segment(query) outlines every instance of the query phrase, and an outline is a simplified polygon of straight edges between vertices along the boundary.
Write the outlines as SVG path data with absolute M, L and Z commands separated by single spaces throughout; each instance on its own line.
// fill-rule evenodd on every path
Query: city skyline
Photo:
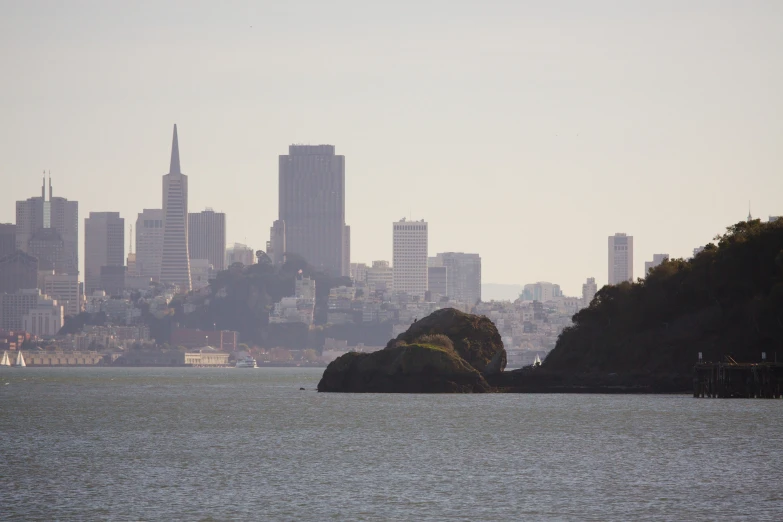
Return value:
M 314 5 L 300 11 L 284 5 L 271 16 L 263 5 L 231 10 L 196 2 L 185 12 L 171 5 L 157 6 L 154 18 L 114 5 L 98 11 L 79 5 L 56 12 L 21 3 L 0 22 L 3 41 L 19 50 L 2 58 L 8 74 L 0 92 L 13 102 L 0 130 L 7 152 L 0 160 L 0 180 L 10 203 L 35 194 L 41 168 L 51 169 L 59 194 L 80 202 L 81 212 L 115 210 L 130 223 L 143 208 L 160 208 L 159 176 L 172 121 L 188 132 L 188 165 L 199 181 L 190 187 L 190 208 L 211 207 L 230 215 L 226 243 L 241 242 L 262 250 L 277 214 L 277 156 L 290 143 L 333 143 L 349 160 L 345 220 L 352 225 L 351 261 L 366 262 L 393 257 L 387 226 L 401 215 L 416 215 L 431 223 L 430 251 L 480 252 L 484 281 L 523 284 L 535 280 L 557 281 L 568 295 L 578 295 L 586 276 L 606 284 L 605 237 L 621 229 L 635 237 L 634 274 L 643 274 L 643 262 L 661 251 L 682 258 L 746 215 L 750 198 L 755 216 L 781 215 L 782 161 L 779 155 L 782 77 L 772 65 L 783 61 L 779 23 L 782 5 L 759 4 L 753 9 L 699 2 L 673 7 L 676 17 L 617 2 L 567 3 L 568 9 L 528 4 L 471 6 L 458 2 L 434 24 L 420 25 L 411 6 L 380 18 L 372 6 L 359 9 L 350 25 L 335 12 Z M 194 25 L 216 35 L 209 48 L 177 21 Z M 334 38 L 311 45 L 325 22 L 339 29 Z M 404 47 L 387 44 L 403 27 L 410 38 Z M 291 62 L 315 64 L 283 75 L 280 69 Z M 2 205 L 0 222 L 14 222 L 13 210 Z M 182 78 L 190 79 L 193 89 L 181 89 Z M 500 230 L 514 242 L 486 232 Z M 63 60 L 48 59 L 55 48 Z

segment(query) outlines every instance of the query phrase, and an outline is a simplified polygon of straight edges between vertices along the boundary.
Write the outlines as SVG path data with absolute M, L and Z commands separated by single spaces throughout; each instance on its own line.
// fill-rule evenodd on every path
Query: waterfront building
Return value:
M 335 145 L 290 145 L 288 155 L 279 156 L 279 219 L 285 222 L 285 247 L 287 252 L 300 254 L 311 266 L 335 276 L 349 276 L 350 249 L 349 229 L 345 223 L 345 156 L 335 154 Z
M 388 261 L 382 260 L 377 260 L 372 262 L 372 266 L 367 268 L 366 279 L 367 285 L 371 291 L 389 292 L 390 293 L 394 291 L 394 273 Z
M 138 214 L 136 225 L 136 271 L 138 275 L 150 277 L 155 281 L 159 281 L 160 275 L 163 245 L 163 231 L 164 215 L 162 209 L 144 209 L 142 213 Z
M 407 293 L 408 295 L 423 297 L 428 287 L 427 277 L 428 259 L 428 224 L 424 220 L 418 221 L 409 221 L 404 218 L 393 224 L 393 259 L 394 291 Z
M 609 236 L 608 241 L 608 284 L 613 285 L 626 281 L 633 282 L 633 236 L 629 236 L 624 233 L 617 233 L 613 236 Z
M 160 276 L 161 283 L 169 285 L 176 285 L 181 292 L 188 292 L 191 288 L 191 278 L 188 248 L 188 177 L 181 172 L 177 127 L 175 123 L 173 132 L 170 169 L 169 173 L 163 176 L 163 239 Z
M 49 181 L 48 200 L 46 196 L 46 180 L 44 176 L 41 192 L 41 197 L 35 197 L 16 202 L 16 248 L 38 257 L 41 264 L 48 264 L 57 265 L 58 273 L 78 275 L 78 202 L 59 197 L 54 197 L 50 176 Z M 57 259 L 44 260 L 30 250 L 30 244 L 36 234 L 38 234 L 36 248 L 46 251 L 47 258 L 51 257 L 56 253 Z M 52 229 L 59 237 L 60 245 L 45 244 L 54 240 L 55 234 L 51 233 L 38 233 L 42 229 Z M 62 251 L 52 252 L 58 248 Z
M 481 259 L 478 253 L 447 252 L 436 254 L 436 266 L 446 267 L 448 273 L 447 280 L 448 288 L 447 295 L 452 299 L 471 305 L 481 300 Z
M 225 213 L 216 212 L 209 208 L 199 213 L 188 213 L 188 252 L 191 260 L 200 259 L 206 259 L 215 270 L 220 271 L 225 270 L 226 244 L 226 217 Z M 191 271 L 193 270 L 191 262 Z
M 175 346 L 182 346 L 188 349 L 194 349 L 206 346 L 214 346 L 222 352 L 232 352 L 236 351 L 239 343 L 239 335 L 237 331 L 220 330 L 209 330 L 187 329 L 178 328 L 171 331 L 170 345 Z
M 103 267 L 124 267 L 125 257 L 124 247 L 125 241 L 125 221 L 118 212 L 90 212 L 89 217 L 85 218 L 84 232 L 85 240 L 85 269 L 84 274 L 85 292 L 90 293 L 101 288 L 101 271 Z
M 234 246 L 228 248 L 226 252 L 226 267 L 229 267 L 233 264 L 238 262 L 246 266 L 249 266 L 255 263 L 255 251 L 250 247 L 240 243 L 234 243 Z
M 669 254 L 653 254 L 653 260 L 645 262 L 645 276 L 650 273 L 651 270 L 656 267 L 663 263 L 664 261 L 669 259 Z
M 595 278 L 591 277 L 592 278 L 587 278 L 586 282 L 582 286 L 582 306 L 585 307 L 589 306 L 595 296 L 597 292 L 597 285 L 595 281 Z
M 0 224 L 0 259 L 15 252 L 17 250 L 16 245 L 16 225 L 12 224 Z
M 81 286 L 77 275 L 63 274 L 57 274 L 50 272 L 43 277 L 43 285 L 41 291 L 46 295 L 54 299 L 62 306 L 64 315 L 69 316 L 74 316 L 80 314 L 82 302 L 81 293 Z
M 34 306 L 29 309 L 22 317 L 22 329 L 34 336 L 43 337 L 52 337 L 56 335 L 63 326 L 63 307 L 55 300 L 43 295 L 39 295 Z
M 0 293 L 5 293 L 12 294 L 22 289 L 30 289 L 37 288 L 39 263 L 38 259 L 20 250 L 18 250 L 0 259 Z

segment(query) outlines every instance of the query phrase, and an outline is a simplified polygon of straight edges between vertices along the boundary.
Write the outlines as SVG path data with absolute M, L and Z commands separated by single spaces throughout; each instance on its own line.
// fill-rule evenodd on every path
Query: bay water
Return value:
M 783 401 L 697 399 L 684 395 L 441 395 L 319 394 L 314 390 L 323 370 L 306 368 L 214 369 L 178 368 L 0 368 L 0 520 L 402 520 L 783 520 Z

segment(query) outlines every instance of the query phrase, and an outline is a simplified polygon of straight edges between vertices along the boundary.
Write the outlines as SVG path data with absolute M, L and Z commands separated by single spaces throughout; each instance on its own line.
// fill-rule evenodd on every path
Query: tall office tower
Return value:
M 39 262 L 39 270 L 53 271 L 57 274 L 67 274 L 68 272 L 64 270 L 65 264 L 65 244 L 60 234 L 54 228 L 41 228 L 34 233 L 28 242 L 27 253 L 37 258 Z
M 18 249 L 29 253 L 30 243 L 34 236 L 42 230 L 50 229 L 58 233 L 62 241 L 62 260 L 57 272 L 78 275 L 78 202 L 59 197 L 53 197 L 51 178 L 49 178 L 49 195 L 46 199 L 46 180 L 44 175 L 41 196 L 30 198 L 25 201 L 17 201 L 16 208 L 16 244 Z M 48 233 L 39 234 L 39 248 L 44 248 L 40 243 L 41 239 L 51 240 L 54 234 Z
M 77 276 L 73 275 L 60 275 L 48 274 L 43 277 L 42 293 L 56 300 L 59 304 L 63 306 L 63 311 L 65 315 L 75 316 L 80 313 L 82 303 L 80 289 L 80 283 Z
M 0 259 L 15 252 L 16 250 L 16 226 L 13 224 L 0 224 Z
M 587 278 L 586 283 L 582 285 L 582 302 L 584 307 L 589 306 L 595 296 L 597 292 L 597 285 L 594 278 L 590 277 L 592 278 Z
M 142 213 L 138 214 L 136 225 L 136 271 L 138 275 L 152 278 L 156 281 L 160 280 L 163 243 L 163 209 L 144 209 Z
M 36 307 L 39 299 L 42 295 L 38 288 L 34 287 L 26 289 L 21 289 L 14 293 L 8 293 L 0 294 L 0 330 L 11 331 L 23 330 L 23 316 L 27 314 L 30 310 Z
M 267 244 L 267 254 L 275 265 L 281 265 L 285 262 L 286 242 L 285 222 L 281 220 L 275 220 L 270 230 L 270 240 Z
M 448 268 L 444 266 L 433 265 L 431 264 L 428 268 L 428 290 L 433 300 L 440 300 L 440 298 L 448 296 Z
M 610 285 L 618 284 L 624 281 L 633 281 L 633 236 L 628 236 L 624 233 L 617 233 L 613 236 L 609 236 L 608 241 L 608 280 Z
M 664 261 L 669 259 L 669 254 L 653 254 L 653 260 L 645 262 L 645 270 L 644 274 L 645 276 L 650 273 L 651 270 L 656 267 L 663 263 Z
M 38 278 L 39 263 L 38 259 L 22 251 L 18 250 L 0 259 L 0 294 L 7 293 L 11 294 L 23 289 L 32 289 L 37 288 Z
M 188 213 L 188 250 L 190 259 L 207 259 L 212 266 L 214 270 L 221 271 L 225 269 L 226 242 L 226 217 L 224 213 L 218 213 L 209 208 L 199 213 Z
M 285 222 L 286 251 L 303 256 L 308 263 L 317 269 L 333 275 L 348 275 L 350 262 L 349 239 L 344 236 L 350 232 L 345 225 L 345 157 L 335 155 L 335 147 L 331 145 L 308 146 L 304 145 L 290 145 L 288 155 L 279 156 L 279 219 Z
M 90 212 L 89 217 L 85 218 L 85 273 L 84 278 L 86 295 L 90 295 L 97 290 L 106 290 L 101 285 L 101 268 L 105 266 L 121 267 L 125 265 L 124 239 L 125 221 L 118 212 Z
M 400 293 L 404 292 L 410 295 L 423 297 L 428 287 L 428 225 L 424 220 L 418 221 L 407 221 L 404 217 L 402 220 L 393 224 L 393 259 L 394 291 Z
M 170 172 L 163 176 L 163 239 L 160 278 L 160 283 L 177 285 L 183 293 L 191 290 L 191 280 L 188 247 L 188 177 L 181 173 L 178 143 L 177 127 L 175 123 L 173 134 L 170 168 Z
M 438 264 L 447 268 L 448 297 L 471 306 L 481 300 L 481 259 L 479 254 L 457 252 L 437 253 L 436 258 L 440 260 Z

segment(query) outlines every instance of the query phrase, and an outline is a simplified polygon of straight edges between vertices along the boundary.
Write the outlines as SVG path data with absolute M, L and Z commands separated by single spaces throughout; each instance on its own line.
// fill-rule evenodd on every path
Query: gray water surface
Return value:
M 315 393 L 320 369 L 60 368 L 0 369 L 0 519 L 40 520 L 606 520 L 783 520 L 783 400 L 699 400 L 684 396 L 511 395 L 351 395 Z

